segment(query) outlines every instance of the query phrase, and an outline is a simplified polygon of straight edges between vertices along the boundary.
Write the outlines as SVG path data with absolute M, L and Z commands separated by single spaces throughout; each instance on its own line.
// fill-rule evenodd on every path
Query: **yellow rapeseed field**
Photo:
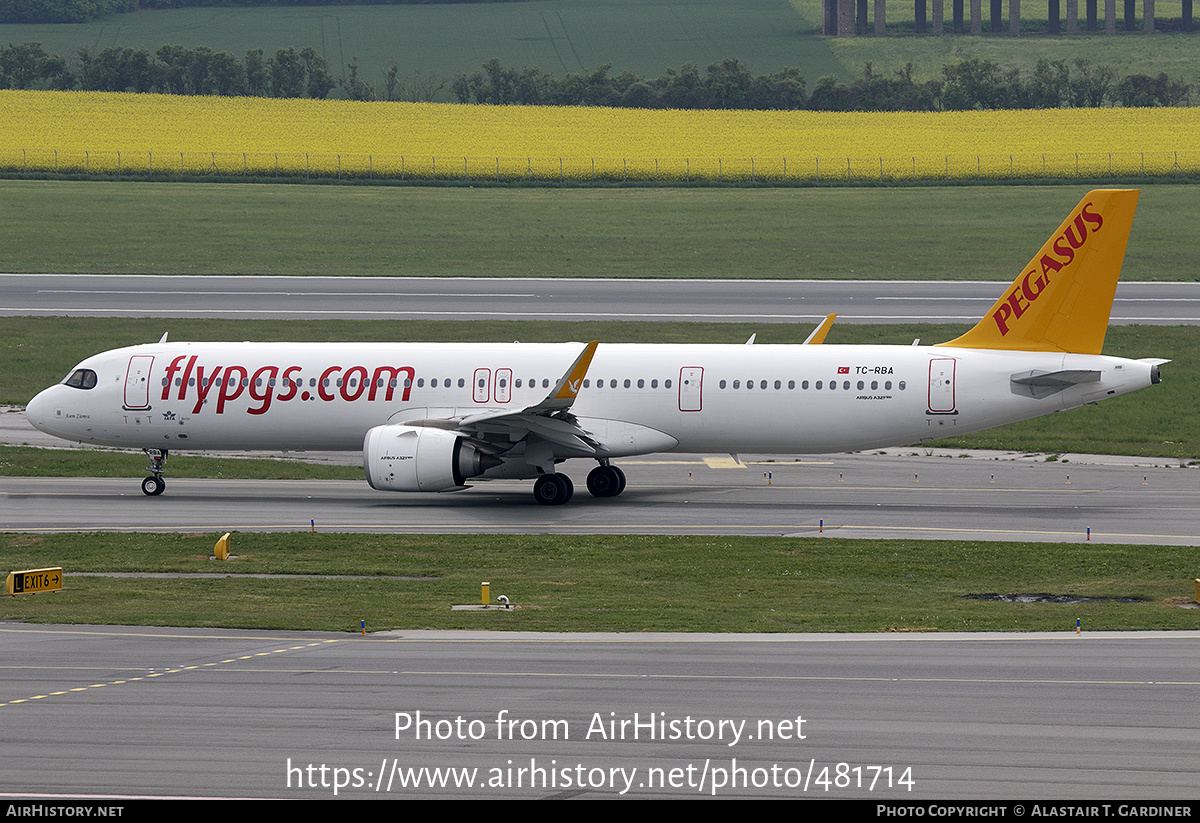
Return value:
M 142 174 L 300 175 L 468 179 L 547 179 L 779 180 L 985 178 L 1197 174 L 1200 170 L 1200 108 L 1106 109 L 931 113 L 852 113 L 643 110 L 196 97 L 78 92 L 0 91 L 0 168 Z

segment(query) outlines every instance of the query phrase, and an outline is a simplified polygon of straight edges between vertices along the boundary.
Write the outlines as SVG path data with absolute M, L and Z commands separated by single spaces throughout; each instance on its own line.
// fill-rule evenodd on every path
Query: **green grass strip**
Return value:
M 0 197 L 15 219 L 0 221 L 0 242 L 7 272 L 46 273 L 367 275 L 376 276 L 755 278 L 1012 280 L 1090 185 L 831 189 L 477 189 L 33 181 L 0 181 Z M 1200 221 L 1200 201 L 1191 185 L 1144 184 L 1123 273 L 1127 280 L 1196 280 L 1197 273 L 1187 236 Z
M 142 453 L 98 448 L 60 448 L 52 449 L 23 446 L 0 446 L 0 476 L 74 477 L 140 477 L 149 461 Z M 361 465 L 335 465 L 292 459 L 221 458 L 197 456 L 182 456 L 172 453 L 168 465 L 167 478 L 310 479 L 321 480 L 336 479 L 365 481 Z
M 354 631 L 364 619 L 368 629 L 470 629 L 564 631 L 829 632 L 896 631 L 1072 631 L 1078 617 L 1086 630 L 1197 629 L 1200 612 L 1178 607 L 1191 600 L 1195 571 L 1194 548 L 1118 545 L 786 538 L 615 536 L 340 535 L 303 533 L 234 534 L 231 561 L 208 560 L 218 534 L 0 535 L 0 550 L 9 569 L 64 566 L 66 591 L 0 600 L 0 619 L 39 622 Z M 490 581 L 492 596 L 507 595 L 518 608 L 510 613 L 451 613 L 450 605 L 478 603 L 481 581 Z M 1080 604 L 991 602 L 968 597 L 988 593 L 1073 595 L 1103 599 Z M 215 573 L 223 578 L 122 578 L 73 576 L 80 571 Z M 283 578 L 253 578 L 251 573 L 287 575 Z M 298 575 L 339 575 L 331 580 Z

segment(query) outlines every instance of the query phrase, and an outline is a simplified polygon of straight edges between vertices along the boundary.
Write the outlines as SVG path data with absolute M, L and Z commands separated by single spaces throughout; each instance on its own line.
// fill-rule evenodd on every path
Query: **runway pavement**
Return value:
M 563 506 L 547 507 L 534 503 L 531 482 L 487 481 L 467 491 L 444 494 L 390 494 L 371 490 L 364 481 L 269 481 L 168 478 L 166 494 L 150 500 L 140 492 L 141 456 L 131 455 L 128 479 L 0 478 L 7 530 L 34 533 L 89 530 L 140 531 L 321 531 L 407 533 L 561 533 L 731 534 L 899 538 L 1013 540 L 1200 545 L 1200 469 L 1180 468 L 1177 461 L 1094 458 L 1104 463 L 1062 462 L 1018 455 L 957 457 L 958 453 L 893 450 L 891 454 L 814 456 L 782 462 L 746 456 L 740 465 L 727 455 L 658 457 L 619 461 L 630 481 L 620 498 L 595 500 L 582 487 L 588 464 L 582 460 L 563 464 L 576 483 L 575 499 Z
M 836 311 L 842 323 L 973 323 L 991 306 L 1009 282 L 688 280 L 433 278 L 156 276 L 55 274 L 0 274 L 0 315 L 60 315 L 110 317 L 314 318 L 391 319 L 640 320 L 757 322 L 770 323 L 812 322 Z M 1200 321 L 1200 283 L 1122 282 L 1118 287 L 1111 322 L 1115 324 L 1194 324 Z
M 924 799 L 1100 801 L 1195 800 L 1200 749 L 1196 658 L 1200 633 L 974 635 L 572 635 L 469 632 L 393 632 L 375 636 L 222 630 L 18 625 L 0 623 L 0 796 L 106 797 L 115 805 L 130 796 L 334 798 L 769 798 L 853 798 L 910 803 Z

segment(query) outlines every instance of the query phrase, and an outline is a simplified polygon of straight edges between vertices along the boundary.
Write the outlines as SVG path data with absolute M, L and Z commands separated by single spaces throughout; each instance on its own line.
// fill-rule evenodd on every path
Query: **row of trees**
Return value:
M 1073 62 L 1073 70 L 1063 61 L 1039 60 L 1031 74 L 1024 78 L 1017 69 L 1003 69 L 991 61 L 972 59 L 944 67 L 945 82 L 941 96 L 941 107 L 948 110 L 992 109 L 1091 108 L 1113 105 L 1129 107 L 1181 106 L 1190 104 L 1192 87 L 1163 73 L 1153 77 L 1137 74 L 1119 78 L 1111 66 L 1078 59 Z
M 450 92 L 458 102 L 503 105 L 561 105 L 693 109 L 802 109 L 807 98 L 805 81 L 796 69 L 787 69 L 772 75 L 753 75 L 740 60 L 729 58 L 709 65 L 704 74 L 693 64 L 686 64 L 678 71 L 670 69 L 658 79 L 648 79 L 629 71 L 611 76 L 608 63 L 591 73 L 568 74 L 560 79 L 535 67 L 506 68 L 496 59 L 488 60 L 479 72 L 455 75 L 450 84 Z
M 348 72 L 337 78 L 331 74 L 326 60 L 311 49 L 279 49 L 269 57 L 261 49 L 249 50 L 241 60 L 228 52 L 216 52 L 206 47 L 162 46 L 153 54 L 143 49 L 110 47 L 94 52 L 86 48 L 66 58 L 49 54 L 37 43 L 0 46 L 0 89 L 43 89 L 235 96 L 324 99 L 336 88 L 347 99 L 430 101 L 446 86 L 434 76 L 401 77 L 397 64 L 390 65 L 382 93 L 377 97 L 375 86 L 366 84 L 359 75 L 357 58 L 347 66 Z
M 166 44 L 152 54 L 142 49 L 110 47 L 94 52 L 85 48 L 69 58 L 47 54 L 39 44 L 26 43 L 16 46 L 0 47 L 0 88 L 30 89 L 41 88 L 65 90 L 151 92 L 187 95 L 203 95 L 325 98 L 339 81 L 329 73 L 327 62 L 311 48 L 278 50 L 273 56 L 265 56 L 261 49 L 248 51 L 242 60 L 226 52 L 217 52 L 205 47 L 191 48 Z
M 808 94 L 804 78 L 793 68 L 769 75 L 754 75 L 742 61 L 730 58 L 709 65 L 703 73 L 691 63 L 651 80 L 628 72 L 611 76 L 608 64 L 595 72 L 555 77 L 537 68 L 506 68 L 493 58 L 478 71 L 454 76 L 449 89 L 459 103 L 608 106 L 647 108 L 854 111 L 916 111 L 1123 106 L 1177 106 L 1190 104 L 1192 87 L 1161 72 L 1157 77 L 1137 74 L 1118 78 L 1114 68 L 1077 58 L 1070 67 L 1065 61 L 1041 59 L 1029 75 L 976 57 L 943 67 L 943 79 L 915 82 L 911 63 L 890 75 L 877 73 L 868 62 L 861 77 L 844 84 L 833 76 L 821 77 Z
M 1121 106 L 1132 107 L 1189 105 L 1193 87 L 1163 73 L 1155 77 L 1137 74 L 1118 78 L 1113 68 L 1077 58 L 1070 67 L 1063 61 L 1039 60 L 1031 74 L 975 58 L 944 66 L 942 80 L 915 82 L 911 64 L 892 74 L 878 74 L 868 62 L 861 77 L 844 84 L 832 76 L 821 77 L 810 91 L 795 68 L 768 75 L 754 75 L 742 61 L 730 58 L 710 64 L 703 73 L 691 63 L 651 80 L 627 71 L 613 76 L 608 64 L 593 72 L 555 77 L 536 68 L 506 68 L 493 58 L 472 74 L 457 74 L 448 85 L 451 95 L 460 103 L 508 105 L 567 105 L 642 108 L 855 111 L 917 111 Z M 156 53 L 114 46 L 95 52 L 85 49 L 67 58 L 46 53 L 38 43 L 0 47 L 0 88 L 152 92 L 188 95 L 252 96 L 324 99 L 336 88 L 341 96 L 355 100 L 432 101 L 447 85 L 435 76 L 400 77 L 397 64 L 390 65 L 382 89 L 362 78 L 356 57 L 339 78 L 330 73 L 327 62 L 311 48 L 279 50 L 267 57 L 261 49 L 248 51 L 243 58 L 206 48 L 163 45 Z

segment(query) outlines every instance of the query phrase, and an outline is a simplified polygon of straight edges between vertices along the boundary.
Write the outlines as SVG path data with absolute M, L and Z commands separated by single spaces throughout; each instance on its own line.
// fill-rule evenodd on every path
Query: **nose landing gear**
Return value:
M 148 496 L 157 496 L 162 494 L 165 488 L 165 482 L 163 478 L 164 470 L 163 465 L 169 453 L 164 449 L 143 449 L 151 461 L 151 465 L 146 469 L 151 472 L 151 476 L 143 479 L 141 486 L 143 493 Z

